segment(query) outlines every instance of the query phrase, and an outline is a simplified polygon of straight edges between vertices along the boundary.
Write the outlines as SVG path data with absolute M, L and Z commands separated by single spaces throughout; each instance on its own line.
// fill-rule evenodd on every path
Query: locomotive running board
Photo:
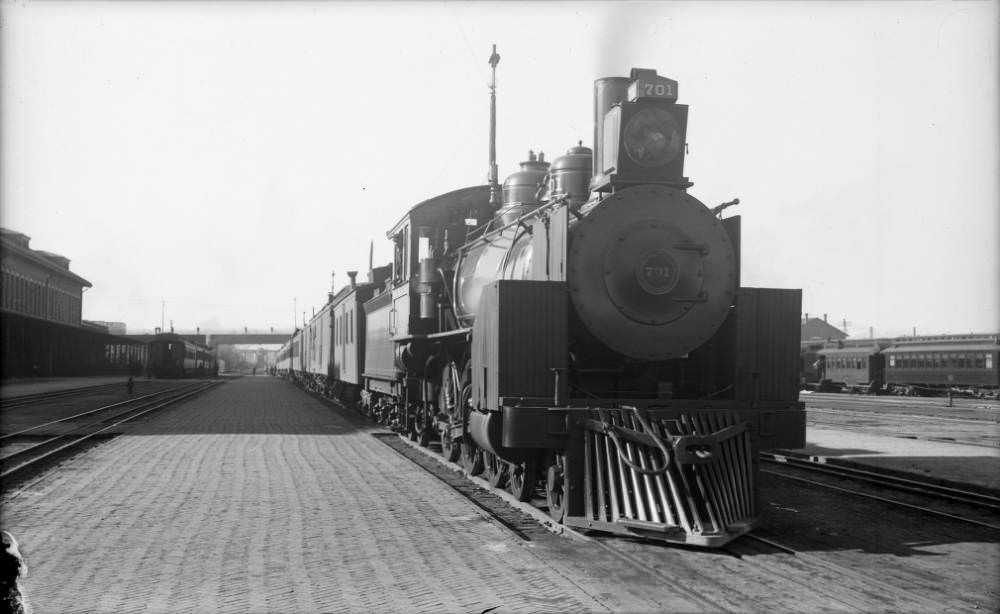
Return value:
M 752 530 L 757 520 L 756 474 L 757 470 L 757 447 L 749 423 L 741 422 L 734 411 L 659 409 L 645 410 L 629 409 L 572 411 L 565 468 L 583 467 L 567 475 L 567 513 L 562 522 L 573 527 L 705 547 L 718 547 Z

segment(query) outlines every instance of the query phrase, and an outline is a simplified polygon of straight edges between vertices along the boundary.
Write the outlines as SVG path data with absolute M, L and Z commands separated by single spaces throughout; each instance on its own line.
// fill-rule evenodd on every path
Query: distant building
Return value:
M 108 327 L 83 321 L 81 317 L 83 290 L 93 285 L 70 270 L 70 260 L 58 254 L 31 248 L 29 236 L 0 227 L 0 253 L 2 257 L 2 285 L 0 291 L 0 364 L 3 378 L 31 376 L 64 376 L 98 374 L 129 374 L 139 372 L 147 357 L 147 346 L 108 333 Z
M 81 326 L 82 300 L 83 288 L 93 287 L 90 282 L 71 272 L 69 268 L 70 260 L 60 255 L 29 248 L 30 237 L 12 230 L 0 228 L 0 246 L 2 250 L 2 296 L 0 306 L 4 312 L 77 326 Z
M 264 368 L 276 366 L 277 354 L 280 349 L 280 344 L 244 344 L 226 345 L 219 344 L 219 354 L 229 357 L 229 363 L 232 368 L 237 368 L 242 365 L 249 368 L 258 367 Z
M 831 325 L 826 321 L 826 317 L 822 318 L 810 318 L 806 313 L 801 324 L 801 334 L 800 339 L 803 344 L 813 341 L 842 340 L 849 336 L 845 332 Z
M 92 321 L 85 321 L 91 324 L 100 326 L 106 329 L 108 333 L 116 335 L 127 335 L 127 328 L 126 323 L 122 322 Z

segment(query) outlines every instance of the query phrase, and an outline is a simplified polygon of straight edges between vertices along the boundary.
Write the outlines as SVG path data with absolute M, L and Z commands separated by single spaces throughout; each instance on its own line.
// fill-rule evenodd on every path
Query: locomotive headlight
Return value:
M 683 145 L 678 124 L 674 117 L 661 107 L 648 107 L 639 111 L 630 118 L 623 132 L 624 149 L 631 160 L 643 167 L 650 168 L 663 166 L 674 160 L 681 151 Z

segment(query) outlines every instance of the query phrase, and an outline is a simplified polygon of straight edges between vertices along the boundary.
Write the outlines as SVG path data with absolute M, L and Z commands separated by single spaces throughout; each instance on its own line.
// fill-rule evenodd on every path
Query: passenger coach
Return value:
M 818 354 L 821 360 L 823 385 L 846 391 L 876 393 L 882 389 L 885 383 L 884 362 L 881 351 L 891 343 L 886 339 L 865 339 L 854 341 L 842 341 L 834 346 L 821 349 Z
M 984 336 L 964 335 L 962 336 L 916 339 L 898 342 L 884 351 L 887 390 L 900 394 L 924 394 L 944 391 L 953 388 L 967 389 L 978 396 L 995 396 L 1000 385 L 1000 362 L 998 336 Z
M 149 344 L 149 359 L 148 366 L 149 374 L 155 377 L 198 377 L 217 374 L 216 358 L 213 351 L 206 346 L 189 341 L 174 333 L 160 333 Z

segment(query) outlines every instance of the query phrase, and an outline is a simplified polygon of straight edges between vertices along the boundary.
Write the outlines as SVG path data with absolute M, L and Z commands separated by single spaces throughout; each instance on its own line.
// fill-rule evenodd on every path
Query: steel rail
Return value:
M 62 398 L 85 392 L 98 392 L 123 387 L 124 383 L 118 383 L 100 384 L 91 386 L 87 386 L 44 392 L 15 396 L 0 399 L 0 407 L 6 409 L 28 405 L 38 402 Z
M 883 407 L 900 406 L 907 406 L 928 408 L 969 409 L 978 404 L 997 405 L 997 399 L 954 396 L 953 403 L 960 403 L 951 408 L 946 407 L 947 396 L 935 397 L 910 397 L 884 394 L 880 395 L 851 394 L 843 393 L 821 393 L 815 392 L 800 396 L 800 400 L 807 403 L 814 402 L 846 403 L 856 405 L 879 406 Z
M 0 434 L 0 442 L 13 437 L 25 434 L 38 429 L 63 422 L 68 422 L 95 413 L 104 411 L 129 404 L 174 392 L 183 390 L 187 386 L 180 386 L 160 391 L 137 397 L 132 398 L 109 405 L 100 407 L 69 416 L 26 428 L 12 433 Z
M 838 430 L 870 434 L 879 434 L 890 437 L 952 444 L 966 446 L 995 449 L 1000 447 L 1000 440 L 985 439 L 978 441 L 964 438 L 961 434 L 956 436 L 944 435 L 937 436 L 927 435 L 916 435 L 909 433 L 879 433 L 874 429 L 892 429 L 891 425 L 866 424 L 862 425 L 854 424 L 846 424 L 842 422 L 820 420 L 813 418 L 808 418 L 808 424 L 817 426 L 830 427 Z M 995 435 L 987 434 L 982 437 L 995 437 Z
M 1000 499 L 987 494 L 972 492 L 924 482 L 866 471 L 799 460 L 774 460 L 766 458 L 766 453 L 761 453 L 762 460 L 805 470 L 869 483 L 874 485 L 979 507 L 992 511 L 1000 511 Z M 987 528 L 1000 530 L 1000 525 L 981 521 L 928 507 L 806 478 L 785 473 L 761 469 L 761 472 L 804 483 L 921 512 Z
M 907 413 L 865 411 L 856 409 L 843 409 L 823 407 L 807 407 L 805 412 L 812 412 L 844 416 L 877 419 L 898 418 L 908 422 L 935 424 L 942 422 L 951 422 L 975 425 L 990 424 L 995 424 L 999 421 L 997 417 L 985 418 L 981 419 L 943 416 L 935 416 L 924 414 L 905 414 Z
M 186 391 L 166 399 L 161 399 L 144 406 L 130 408 L 110 418 L 114 422 L 96 430 L 77 436 L 80 430 L 107 422 L 103 420 L 78 427 L 75 431 L 54 437 L 31 447 L 21 450 L 1 459 L 0 463 L 5 465 L 10 463 L 12 459 L 28 456 L 40 448 L 49 446 L 58 440 L 67 439 L 66 443 L 39 455 L 30 458 L 24 462 L 8 469 L 4 469 L 0 475 L 0 484 L 12 479 L 46 459 L 77 446 L 90 439 L 102 433 L 153 411 L 157 410 L 204 391 L 220 383 L 215 381 L 195 384 Z
M 760 456 L 765 461 L 793 467 L 798 467 L 817 472 L 869 482 L 878 485 L 921 494 L 928 495 L 987 508 L 1000 512 L 1000 497 L 992 494 L 959 488 L 881 472 L 835 464 L 814 462 L 816 461 L 761 451 Z

